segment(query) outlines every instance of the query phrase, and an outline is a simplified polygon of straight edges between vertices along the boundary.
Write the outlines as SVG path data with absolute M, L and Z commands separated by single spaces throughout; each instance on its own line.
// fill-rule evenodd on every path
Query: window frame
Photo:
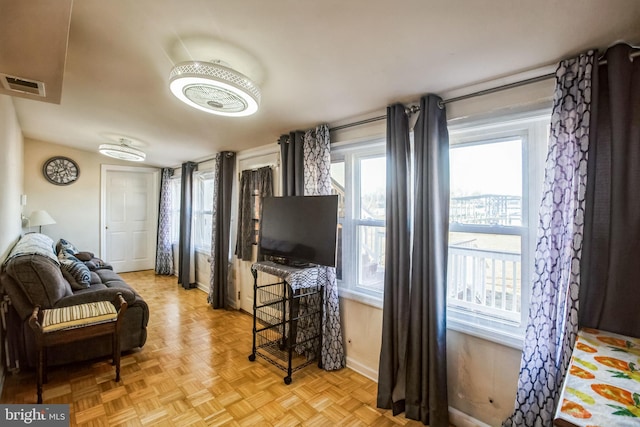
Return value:
M 370 305 L 381 308 L 383 301 L 383 291 L 378 292 L 360 285 L 358 280 L 360 261 L 360 252 L 354 252 L 358 247 L 358 227 L 363 226 L 381 227 L 386 231 L 386 225 L 384 220 L 366 219 L 361 219 L 360 174 L 360 160 L 369 158 L 386 157 L 386 137 L 377 137 L 356 141 L 348 141 L 332 144 L 331 163 L 344 162 L 345 184 L 345 191 L 344 218 L 339 217 L 338 222 L 342 227 L 342 279 L 337 281 L 341 296 Z M 351 258 L 347 258 L 347 254 L 351 254 Z
M 209 181 L 213 182 L 214 178 L 214 170 L 194 171 L 194 181 L 195 185 L 193 191 L 192 228 L 192 236 L 194 244 L 194 251 L 206 254 L 211 254 L 211 239 L 204 239 L 204 235 L 210 235 L 210 233 L 205 233 L 204 228 L 206 224 L 204 220 L 204 215 L 213 215 L 213 205 L 207 209 L 203 205 L 205 197 L 204 192 L 206 187 L 205 182 Z
M 171 202 L 171 244 L 179 244 L 180 230 L 181 196 L 181 175 L 173 176 L 170 180 Z
M 472 335 L 518 349 L 522 348 L 525 334 L 533 275 L 534 260 L 539 206 L 544 178 L 544 160 L 547 152 L 548 130 L 551 111 L 545 109 L 510 115 L 496 115 L 475 121 L 471 120 L 449 125 L 450 147 L 473 144 L 497 142 L 517 138 L 521 139 L 522 161 L 522 220 L 520 226 L 450 225 L 450 232 L 467 232 L 489 234 L 520 235 L 521 239 L 521 255 L 520 259 L 521 275 L 521 306 L 519 319 L 515 321 L 496 318 L 484 312 L 465 309 L 459 305 L 451 304 L 447 299 L 447 328 Z
M 527 241 L 522 243 L 521 268 L 522 299 L 520 325 L 504 328 L 504 322 L 495 322 L 471 313 L 467 313 L 447 307 L 447 328 L 517 349 L 522 349 L 527 318 L 533 274 L 534 259 L 538 221 L 538 212 L 544 184 L 544 176 L 551 112 L 550 108 L 537 106 L 513 113 L 500 112 L 478 118 L 452 120 L 447 123 L 451 142 L 505 138 L 517 134 L 527 140 L 522 143 L 523 159 L 529 172 L 523 176 L 522 228 L 529 229 L 525 236 L 521 238 Z M 349 156 L 360 151 L 378 152 L 386 157 L 386 138 L 385 135 L 332 144 L 331 162 L 345 161 L 345 212 L 353 212 L 353 198 L 348 189 L 349 175 L 353 173 L 349 164 Z M 383 292 L 379 296 L 359 291 L 353 284 L 348 273 L 343 270 L 343 280 L 338 281 L 340 296 L 379 308 L 383 307 Z M 355 262 L 345 262 L 345 257 L 357 244 L 352 237 L 346 239 L 345 224 L 341 222 L 343 226 L 343 265 L 356 271 Z M 478 230 L 489 231 L 478 224 Z M 409 139 L 413 144 L 413 131 Z

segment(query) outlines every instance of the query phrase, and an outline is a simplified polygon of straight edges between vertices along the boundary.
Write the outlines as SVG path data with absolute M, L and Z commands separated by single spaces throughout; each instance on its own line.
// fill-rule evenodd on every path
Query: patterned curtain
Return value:
M 337 370 L 346 366 L 340 318 L 338 292 L 335 268 L 320 266 L 319 277 L 324 278 L 324 316 L 322 328 L 322 352 L 321 359 L 324 370 Z M 332 195 L 330 169 L 331 165 L 329 129 L 327 125 L 320 125 L 314 131 L 310 130 L 304 133 L 304 195 L 310 196 L 319 195 Z
M 210 285 L 209 289 L 208 302 L 214 309 L 225 308 L 228 303 L 228 291 L 231 281 L 231 266 L 229 250 L 230 242 L 231 206 L 235 164 L 235 152 L 221 152 L 216 157 L 214 171 L 212 226 L 211 261 Z
M 256 170 L 246 170 L 242 171 L 240 182 L 240 189 L 238 213 L 238 221 L 236 245 L 235 253 L 238 258 L 244 261 L 252 261 L 253 246 L 257 244 L 259 232 L 259 222 L 261 211 L 261 198 L 273 196 L 273 173 L 271 167 L 267 166 Z
M 173 174 L 173 169 L 164 167 L 161 171 L 161 185 L 158 224 L 156 261 L 155 266 L 155 273 L 161 275 L 169 275 L 173 274 L 173 258 L 171 236 L 171 208 L 172 204 L 170 179 Z
M 535 256 L 535 269 L 528 323 L 524 344 L 514 413 L 504 422 L 502 426 L 551 426 L 554 412 L 576 337 L 578 326 L 578 298 L 580 283 L 580 270 L 583 235 L 591 104 L 592 72 L 597 60 L 595 51 L 590 51 L 575 58 L 562 61 L 557 68 L 549 147 L 546 164 L 544 190 L 540 211 L 538 241 Z

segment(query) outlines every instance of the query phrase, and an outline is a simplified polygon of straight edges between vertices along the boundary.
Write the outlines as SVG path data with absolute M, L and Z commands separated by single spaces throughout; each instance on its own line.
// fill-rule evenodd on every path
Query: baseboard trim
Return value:
M 347 356 L 346 359 L 346 363 L 347 367 L 360 374 L 377 383 L 378 379 L 378 371 L 367 366 Z
M 210 285 L 205 285 L 199 282 L 196 282 L 196 289 L 197 289 L 209 295 Z M 227 301 L 227 306 L 232 308 L 237 309 L 236 301 L 228 298 Z
M 449 407 L 449 422 L 457 427 L 490 427 L 489 425 L 478 420 L 465 413 L 462 412 L 450 406 Z
M 449 422 L 457 427 L 490 427 L 489 425 L 455 408 L 449 406 Z M 347 368 L 348 368 L 368 378 L 377 383 L 378 375 L 378 371 L 367 366 L 347 356 L 346 358 Z

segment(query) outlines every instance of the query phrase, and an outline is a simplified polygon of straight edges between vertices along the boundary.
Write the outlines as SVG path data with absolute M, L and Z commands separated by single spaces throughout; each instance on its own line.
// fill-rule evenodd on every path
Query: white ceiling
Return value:
M 148 165 L 173 166 L 189 160 L 200 160 L 222 150 L 238 151 L 275 142 L 280 134 L 325 123 L 336 123 L 380 109 L 393 102 L 415 101 L 424 93 L 440 93 L 545 66 L 589 48 L 605 49 L 617 41 L 640 42 L 640 0 L 171 0 L 75 0 L 72 8 L 61 102 L 57 104 L 13 98 L 24 136 L 93 151 L 113 133 L 144 141 Z M 168 75 L 174 63 L 191 57 L 195 60 L 223 59 L 260 81 L 263 102 L 257 114 L 243 118 L 219 117 L 193 109 L 176 100 L 168 89 Z M 245 52 L 254 62 L 240 56 L 237 51 Z M 34 26 L 48 25 L 44 22 L 32 22 Z

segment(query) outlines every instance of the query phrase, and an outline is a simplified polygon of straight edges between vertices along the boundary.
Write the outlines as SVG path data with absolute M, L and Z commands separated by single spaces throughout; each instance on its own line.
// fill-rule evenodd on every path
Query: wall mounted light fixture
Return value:
M 39 226 L 39 231 L 41 234 L 43 225 L 47 225 L 56 224 L 56 222 L 46 210 L 38 210 L 31 213 L 28 222 L 29 227 L 35 226 Z

